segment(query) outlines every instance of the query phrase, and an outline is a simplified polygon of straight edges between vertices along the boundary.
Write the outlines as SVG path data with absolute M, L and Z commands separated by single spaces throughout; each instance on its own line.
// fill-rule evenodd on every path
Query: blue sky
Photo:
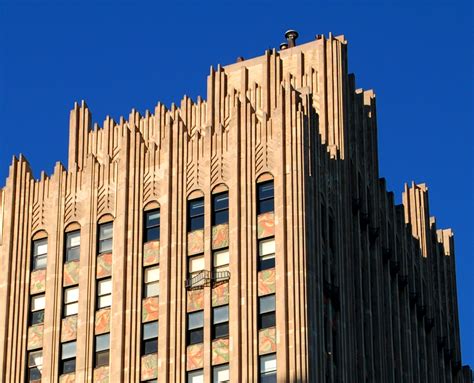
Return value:
M 12 155 L 22 153 L 26 155 L 37 177 L 43 168 L 50 174 L 57 159 L 66 164 L 69 112 L 75 101 L 85 99 L 92 111 L 94 120 L 101 124 L 107 114 L 116 119 L 135 108 L 141 112 L 153 108 L 159 100 L 167 105 L 180 100 L 185 93 L 190 96 L 205 95 L 206 78 L 210 65 L 233 63 L 237 56 L 252 57 L 280 44 L 285 30 L 293 28 L 300 32 L 300 42 L 311 40 L 317 34 L 344 34 L 349 42 L 349 71 L 356 73 L 358 87 L 375 89 L 377 97 L 381 175 L 387 178 L 389 188 L 395 192 L 399 202 L 404 182 L 426 182 L 429 186 L 431 214 L 436 216 L 440 227 L 453 227 L 456 240 L 457 272 L 463 357 L 464 363 L 474 364 L 474 309 L 472 294 L 474 290 L 473 189 L 473 126 L 473 13 L 471 0 L 451 1 L 357 1 L 198 1 L 83 1 L 0 0 L 0 185 L 4 185 Z

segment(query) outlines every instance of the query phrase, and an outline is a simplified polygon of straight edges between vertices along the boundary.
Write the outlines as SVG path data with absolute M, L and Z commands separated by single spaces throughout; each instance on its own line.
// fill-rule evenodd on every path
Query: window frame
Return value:
M 159 324 L 158 319 L 157 321 L 146 322 L 142 324 L 141 345 L 141 355 L 143 356 L 152 354 L 156 354 L 158 351 Z M 150 336 L 145 337 L 146 335 L 146 331 L 145 327 L 152 326 L 156 326 L 156 334 L 154 333 Z M 147 350 L 147 346 L 151 345 L 151 350 Z
M 42 293 L 36 294 L 30 296 L 30 302 L 28 322 L 30 326 L 42 324 L 44 323 L 45 307 L 45 294 L 43 291 Z M 37 309 L 33 310 L 33 305 L 34 307 L 33 301 L 42 298 L 43 303 L 43 307 L 41 309 Z M 36 316 L 40 316 L 41 318 L 39 321 L 36 317 Z
M 188 222 L 187 226 L 188 232 L 199 230 L 203 230 L 205 223 L 205 202 L 204 197 L 200 197 L 186 201 L 188 202 L 187 206 L 188 210 L 187 213 L 188 217 L 187 222 Z M 197 213 L 193 213 L 193 204 L 202 204 L 202 212 Z
M 274 180 L 269 180 L 267 181 L 257 183 L 257 215 L 264 214 L 268 212 L 273 212 L 275 207 L 274 198 L 275 200 L 274 185 Z M 269 196 L 261 195 L 266 191 L 262 190 L 267 186 L 270 186 L 271 183 L 272 194 Z M 267 204 L 271 205 L 271 209 L 269 208 L 270 206 L 266 206 Z M 268 202 L 271 201 L 271 203 Z
M 78 314 L 79 296 L 79 286 L 77 285 L 73 286 L 64 287 L 63 290 L 63 308 L 62 306 L 63 318 L 64 318 Z M 77 300 L 75 301 L 68 302 L 67 299 L 67 292 L 76 289 L 77 291 Z M 74 313 L 67 313 L 67 308 L 76 305 L 76 308 L 77 307 Z
M 204 370 L 202 369 L 195 369 L 197 370 L 192 370 L 187 372 L 186 375 L 186 383 L 192 383 L 194 382 L 190 379 L 202 377 L 201 378 L 204 383 Z
M 97 231 L 98 229 L 97 242 L 97 254 L 99 255 L 111 253 L 113 252 L 113 238 L 114 222 L 112 221 L 102 223 L 98 224 Z M 111 232 L 110 236 L 103 238 L 101 233 L 103 232 L 100 230 L 108 226 L 112 227 L 111 228 Z M 101 244 L 110 240 L 110 249 L 102 250 L 101 248 Z
M 35 382 L 42 379 L 43 356 L 43 349 L 36 349 L 38 350 L 34 350 L 28 351 L 27 356 L 27 366 L 28 370 L 27 375 L 28 375 L 27 380 L 29 382 Z M 41 364 L 32 364 L 30 363 L 31 357 L 35 354 L 40 354 L 41 352 Z M 34 369 L 39 375 L 39 377 L 32 377 L 32 372 Z
M 59 362 L 59 373 L 60 375 L 72 373 L 76 371 L 77 346 L 77 341 L 75 340 L 73 341 L 61 343 L 61 354 Z M 71 345 L 74 344 L 74 356 L 70 356 L 66 358 L 64 358 L 64 349 L 63 349 L 65 345 Z M 65 367 L 67 362 L 73 362 L 73 369 L 71 370 L 66 370 Z
M 152 241 L 159 241 L 160 239 L 161 219 L 161 215 L 160 208 L 157 208 L 153 209 L 144 211 L 144 225 L 143 242 L 146 243 Z M 152 225 L 148 225 L 148 220 L 149 216 L 158 213 L 158 223 L 156 223 Z M 152 235 L 149 233 L 153 231 L 153 230 L 157 230 L 157 236 L 156 234 Z
M 223 191 L 223 192 L 212 194 L 212 214 L 211 218 L 213 226 L 224 224 L 229 224 L 229 195 L 228 191 Z M 224 195 L 227 201 L 226 206 L 217 208 L 216 205 L 218 205 L 218 199 L 223 197 Z
M 160 295 L 160 269 L 159 265 L 151 265 L 153 266 L 148 266 L 143 268 L 143 290 L 142 294 L 144 299 L 152 297 L 156 297 Z M 157 269 L 158 275 L 158 279 L 156 280 L 152 280 L 147 282 L 147 273 L 151 272 L 153 269 Z M 148 292 L 149 288 L 153 290 L 153 288 L 157 289 L 157 293 L 156 294 L 152 294 Z
M 275 327 L 276 325 L 276 294 L 270 294 L 268 295 L 260 296 L 258 300 L 258 330 Z M 273 310 L 267 310 L 262 312 L 263 300 L 273 299 Z
M 277 358 L 276 353 L 272 353 L 270 354 L 260 355 L 259 358 L 259 383 L 276 382 L 277 376 Z M 262 366 L 263 362 L 266 360 L 270 361 L 273 360 L 275 365 L 274 369 L 270 370 L 267 370 L 263 371 Z M 269 358 L 274 357 L 271 359 Z
M 224 363 L 226 364 L 221 364 L 212 366 L 212 381 L 213 383 L 230 382 L 230 372 L 229 363 Z M 217 380 L 218 378 L 217 374 L 222 371 L 224 371 L 227 370 L 227 372 L 229 379 L 228 379 L 224 381 Z
M 211 340 L 214 340 L 224 338 L 229 338 L 229 304 L 225 305 L 217 306 L 212 308 L 212 323 L 211 336 Z M 216 323 L 216 311 L 226 309 L 227 313 L 226 314 L 226 320 L 220 320 Z M 224 333 L 220 333 L 221 330 Z
M 276 248 L 275 237 L 269 237 L 258 240 L 258 271 L 261 271 L 269 269 L 275 268 L 276 264 Z M 274 253 L 263 254 L 262 245 L 273 240 Z
M 42 270 L 47 268 L 48 245 L 48 238 L 46 237 L 44 238 L 37 239 L 32 241 L 31 260 L 31 271 Z M 38 249 L 43 245 L 46 245 L 46 252 L 44 253 L 38 253 Z M 44 259 L 44 265 L 38 266 L 38 262 L 39 260 L 43 261 Z
M 110 331 L 109 333 L 99 334 L 100 335 L 95 335 L 94 342 L 94 368 L 111 365 L 110 364 Z M 107 348 L 104 348 L 100 350 L 98 350 L 98 338 L 104 338 L 106 335 L 108 340 Z M 107 355 L 107 362 L 102 362 L 101 363 L 100 358 L 105 355 Z
M 186 336 L 186 344 L 188 345 L 199 344 L 204 342 L 204 310 L 201 310 L 187 313 Z M 200 324 L 199 326 L 193 326 L 191 329 L 190 325 L 191 321 L 190 318 L 199 315 L 197 314 L 201 315 Z M 197 335 L 197 340 L 192 338 Z
M 68 232 L 65 233 L 64 246 L 64 263 L 70 263 L 68 262 L 78 261 L 80 258 L 80 247 L 81 231 L 79 230 L 76 230 Z M 69 246 L 69 238 L 74 235 L 78 235 L 79 240 L 79 244 L 75 246 Z M 71 250 L 75 250 L 78 249 L 78 254 L 76 255 L 70 256 L 69 253 Z
M 110 308 L 112 305 L 112 292 L 113 288 L 112 283 L 112 278 L 110 277 L 105 277 L 107 278 L 102 278 L 97 280 L 96 283 L 96 309 L 97 311 L 103 309 Z M 100 291 L 100 285 L 105 282 L 108 282 L 106 281 L 110 282 L 110 292 L 105 294 L 101 294 Z M 105 296 L 110 296 L 110 304 L 108 305 L 102 306 L 100 302 L 101 302 L 101 298 L 107 297 Z

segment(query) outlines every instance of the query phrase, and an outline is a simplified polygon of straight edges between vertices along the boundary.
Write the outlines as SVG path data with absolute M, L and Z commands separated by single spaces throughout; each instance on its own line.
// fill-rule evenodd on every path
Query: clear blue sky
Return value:
M 474 365 L 474 304 L 473 175 L 473 19 L 472 0 L 389 1 L 275 1 L 236 2 L 226 1 L 83 1 L 0 0 L 0 185 L 4 185 L 12 155 L 22 153 L 26 155 L 37 177 L 42 168 L 50 174 L 57 159 L 66 164 L 69 111 L 75 101 L 86 100 L 92 111 L 94 120 L 101 124 L 107 114 L 116 119 L 135 108 L 143 112 L 161 101 L 167 105 L 179 101 L 184 94 L 191 96 L 205 95 L 206 78 L 210 65 L 233 63 L 237 56 L 251 57 L 278 46 L 286 29 L 293 28 L 299 30 L 301 42 L 311 40 L 315 34 L 344 34 L 349 42 L 349 69 L 356 74 L 358 87 L 375 89 L 377 96 L 381 172 L 399 200 L 405 181 L 425 182 L 430 186 L 431 214 L 436 215 L 440 227 L 452 227 L 455 232 L 463 362 Z

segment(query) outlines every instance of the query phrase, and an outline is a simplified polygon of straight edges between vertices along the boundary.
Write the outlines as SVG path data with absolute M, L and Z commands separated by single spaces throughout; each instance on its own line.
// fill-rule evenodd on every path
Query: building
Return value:
M 344 36 L 319 36 L 308 44 L 296 45 L 296 32 L 287 33 L 288 43 L 259 57 L 212 69 L 207 80 L 207 100 L 183 98 L 180 107 L 157 105 L 153 114 L 132 111 L 127 121 L 107 118 L 102 127 L 92 123 L 91 113 L 85 102 L 71 110 L 68 168 L 57 162 L 52 175 L 35 180 L 24 156 L 13 159 L 5 186 L 0 193 L 0 382 L 8 382 L 258 382 L 468 382 L 469 368 L 461 365 L 453 238 L 453 231 L 438 229 L 428 207 L 428 188 L 423 184 L 405 185 L 402 205 L 397 205 L 379 174 L 375 93 L 356 88 L 354 76 L 347 72 L 347 44 Z

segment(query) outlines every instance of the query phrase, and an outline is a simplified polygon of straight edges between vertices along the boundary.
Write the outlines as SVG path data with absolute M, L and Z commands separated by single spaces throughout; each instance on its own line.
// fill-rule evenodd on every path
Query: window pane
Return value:
M 276 267 L 275 266 L 275 255 L 273 254 L 271 255 L 267 255 L 259 258 L 259 262 L 258 266 L 259 270 L 260 271 L 272 268 Z
M 30 352 L 28 355 L 28 366 L 31 367 L 38 366 L 42 366 L 43 360 L 42 350 L 40 351 Z
M 65 303 L 69 303 L 76 302 L 78 301 L 79 293 L 79 289 L 77 286 L 75 287 L 65 289 L 65 296 L 64 294 Z
M 42 368 L 34 367 L 32 368 L 30 368 L 28 372 L 29 376 L 29 381 L 32 382 L 36 382 L 41 380 L 42 374 Z
M 61 371 L 62 374 L 66 374 L 74 372 L 76 368 L 76 359 L 74 358 L 72 359 L 66 360 L 62 362 Z
M 276 372 L 276 367 L 277 369 L 276 362 L 276 354 L 269 354 L 260 357 L 260 374 L 265 373 Z
M 264 296 L 259 298 L 259 312 L 260 314 L 268 312 L 275 311 L 275 294 L 270 295 Z
M 230 381 L 229 372 L 229 366 L 230 365 L 227 364 L 213 367 L 213 383 L 221 383 Z
M 145 234 L 145 242 L 157 240 L 159 240 L 160 236 L 160 228 L 161 227 L 158 226 L 154 227 L 146 229 Z
M 269 199 L 267 200 L 259 201 L 257 214 L 262 214 L 268 212 L 274 211 L 274 201 L 273 199 Z
M 143 338 L 144 340 L 158 337 L 158 321 L 152 321 L 154 322 L 145 323 L 143 326 Z
M 268 181 L 266 182 L 260 183 L 257 185 L 258 195 L 258 199 L 260 200 L 274 197 L 274 185 L 273 181 Z
M 99 309 L 103 308 L 110 307 L 112 302 L 112 298 L 111 294 L 107 294 L 109 295 L 100 296 L 98 300 L 98 307 Z
M 110 277 L 109 279 L 99 280 L 98 285 L 98 294 L 101 295 L 110 294 L 112 291 L 112 285 Z
M 228 337 L 229 333 L 229 326 L 228 322 L 224 322 L 224 323 L 217 324 L 213 326 L 213 335 L 212 333 L 213 339 L 223 338 L 224 337 Z
M 214 212 L 213 217 L 213 225 L 218 225 L 228 223 L 229 219 L 229 214 L 228 210 L 222 210 L 224 211 L 220 211 Z
M 64 359 L 68 359 L 76 357 L 76 342 L 74 341 L 72 342 L 62 343 L 61 348 L 61 358 Z
M 95 349 L 96 352 L 107 350 L 109 349 L 109 341 L 110 333 L 106 333 L 106 334 L 96 336 L 96 340 Z
M 202 256 L 198 257 L 195 257 L 189 258 L 189 268 L 188 272 L 190 273 L 194 273 L 199 271 L 204 270 L 205 264 L 204 257 Z
M 33 311 L 44 310 L 45 306 L 45 295 L 43 294 L 39 295 L 36 295 L 31 297 L 31 311 Z
M 189 216 L 191 217 L 195 217 L 200 215 L 204 215 L 204 199 L 202 198 L 201 198 L 189 201 Z
M 99 240 L 109 239 L 112 238 L 113 234 L 113 223 L 111 222 L 109 223 L 107 223 L 99 225 Z
M 99 243 L 99 253 L 111 252 L 112 251 L 113 241 L 112 239 L 104 239 L 106 240 L 101 240 Z
M 202 343 L 203 341 L 203 328 L 199 328 L 201 329 L 189 330 L 188 335 L 189 339 L 188 340 L 188 345 L 196 344 L 198 343 Z
M 259 324 L 258 322 L 259 329 L 269 328 L 270 327 L 274 327 L 276 324 L 276 319 L 275 312 L 268 312 L 270 313 L 260 314 L 259 319 Z
M 35 311 L 30 314 L 30 325 L 32 325 L 39 324 L 44 322 L 44 310 L 38 310 L 40 311 Z
M 275 240 L 273 237 L 272 239 L 264 240 L 259 241 L 259 255 L 261 256 L 275 253 Z
M 190 219 L 190 226 L 189 231 L 192 231 L 202 229 L 204 228 L 204 216 L 202 215 L 203 216 L 198 216 Z
M 213 196 L 213 208 L 215 211 L 219 210 L 228 209 L 228 192 L 223 192 L 225 193 L 220 193 Z
M 66 233 L 66 244 L 67 248 L 76 247 L 76 246 L 80 246 L 80 231 L 73 231 L 75 232 Z
M 48 254 L 47 253 L 47 240 L 46 238 L 44 239 L 34 241 L 33 251 L 33 255 L 35 256 Z
M 144 298 L 152 297 L 154 296 L 158 296 L 160 292 L 159 282 L 153 282 L 145 285 Z
M 80 247 L 75 247 L 66 250 L 66 257 L 65 261 L 67 262 L 75 260 L 78 260 L 80 257 Z
M 159 281 L 160 277 L 160 271 L 159 267 L 154 267 L 150 268 L 146 268 L 145 271 L 145 283 L 153 282 L 155 281 Z
M 223 250 L 214 252 L 214 267 L 217 267 L 230 264 L 229 263 L 229 250 L 227 249 Z
M 161 224 L 160 223 L 160 211 L 158 210 L 154 210 L 144 213 L 146 214 L 145 223 L 146 221 L 146 226 L 147 228 Z
M 197 371 L 192 371 L 187 373 L 187 383 L 204 383 L 204 379 L 203 370 L 195 370 Z
M 203 310 L 188 314 L 188 329 L 194 329 L 203 327 L 203 321 L 204 313 Z
M 78 313 L 78 303 L 76 302 L 77 303 L 66 304 L 64 308 L 64 316 L 68 316 L 75 315 Z
M 143 355 L 146 355 L 156 353 L 158 350 L 158 339 L 156 338 L 153 339 L 144 341 L 143 346 Z
M 46 268 L 47 264 L 47 257 L 45 256 L 37 256 L 39 257 L 35 257 L 33 261 L 33 268 L 35 269 Z
M 223 306 L 217 307 L 213 309 L 213 323 L 215 324 L 224 322 L 228 322 L 229 318 L 229 307 L 230 306 L 227 305 Z
M 108 365 L 109 363 L 109 350 L 104 350 L 106 351 L 97 352 L 95 356 L 95 367 L 104 366 Z

